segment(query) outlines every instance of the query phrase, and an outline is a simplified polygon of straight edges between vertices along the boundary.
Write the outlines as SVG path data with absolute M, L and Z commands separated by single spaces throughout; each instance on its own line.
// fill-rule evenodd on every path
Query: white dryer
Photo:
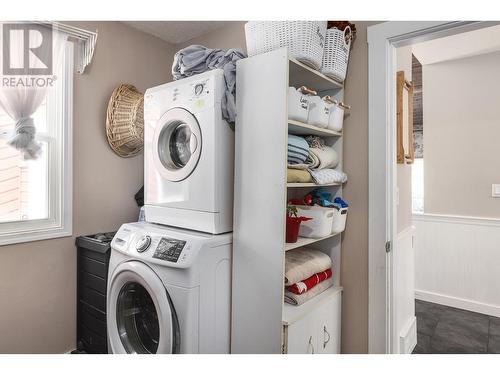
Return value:
M 234 132 L 222 117 L 221 104 L 225 88 L 223 71 L 218 69 L 149 89 L 145 93 L 144 111 L 145 125 L 145 221 L 212 233 L 223 233 L 232 231 L 234 157 Z
M 109 347 L 110 353 L 230 353 L 230 328 L 231 248 L 232 234 L 214 235 L 145 223 L 123 224 L 111 242 L 112 251 L 109 268 L 107 300 L 107 320 Z

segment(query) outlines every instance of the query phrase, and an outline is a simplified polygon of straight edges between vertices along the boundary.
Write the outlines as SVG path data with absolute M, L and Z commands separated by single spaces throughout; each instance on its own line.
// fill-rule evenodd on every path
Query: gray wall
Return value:
M 500 218 L 500 198 L 491 198 L 491 184 L 500 182 L 500 142 L 500 94 L 497 89 L 500 84 L 500 52 L 423 66 L 424 108 L 424 185 L 425 190 L 424 201 L 424 213 Z
M 124 160 L 111 151 L 105 137 L 106 107 L 112 91 L 119 83 L 131 83 L 141 90 L 170 80 L 170 69 L 175 48 L 167 43 L 117 22 L 82 22 L 75 25 L 91 30 L 98 29 L 99 33 L 97 46 L 92 64 L 84 75 L 74 74 L 74 119 L 73 123 L 74 141 L 74 157 L 73 172 L 74 176 L 73 237 L 6 246 L 0 247 L 0 302 L 0 353 L 61 353 L 75 348 L 76 334 L 76 271 L 75 236 L 99 232 L 116 230 L 122 223 L 136 220 L 138 212 L 133 196 L 143 183 L 143 155 Z
M 368 50 L 366 28 L 379 22 L 355 22 L 357 30 L 357 38 L 351 51 L 345 92 L 345 102 L 353 107 L 345 121 L 344 132 L 344 167 L 349 179 L 344 190 L 344 196 L 350 205 L 349 212 L 348 227 L 343 237 L 341 275 L 341 283 L 344 288 L 342 334 L 342 352 L 347 353 L 368 353 L 368 347 Z

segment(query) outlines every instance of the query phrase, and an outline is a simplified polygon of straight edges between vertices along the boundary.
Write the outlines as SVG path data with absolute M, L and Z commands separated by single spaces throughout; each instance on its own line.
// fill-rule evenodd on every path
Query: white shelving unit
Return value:
M 313 188 L 321 187 L 334 186 L 339 186 L 342 184 L 338 183 L 329 183 L 325 184 L 305 183 L 287 183 L 287 187 L 290 188 L 298 188 L 302 187 Z
M 331 238 L 339 235 L 341 233 L 333 233 L 329 235 L 324 237 L 318 238 L 313 238 L 299 237 L 296 243 L 286 243 L 284 249 L 286 251 L 287 251 L 301 247 L 307 246 L 323 240 Z
M 233 245 L 232 314 L 231 353 L 332 353 L 340 351 L 340 312 L 342 288 L 340 284 L 341 234 L 332 234 L 323 238 L 301 238 L 294 244 L 285 243 L 285 226 L 286 204 L 289 199 L 300 197 L 319 186 L 313 183 L 287 183 L 287 146 L 288 134 L 309 135 L 319 135 L 339 153 L 340 162 L 337 169 L 342 170 L 343 140 L 341 133 L 288 119 L 288 87 L 305 85 L 319 92 L 321 96 L 329 95 L 343 101 L 343 85 L 290 57 L 287 48 L 240 60 L 237 64 L 237 120 L 235 128 L 235 195 Z M 334 265 L 333 277 L 334 286 L 301 306 L 288 305 L 284 303 L 284 262 L 286 252 L 304 246 L 326 252 L 332 258 Z M 336 196 L 342 196 L 342 184 L 320 185 Z
M 342 132 L 338 132 L 328 129 L 320 128 L 316 126 L 308 124 L 298 121 L 288 119 L 288 131 L 290 134 L 301 135 L 315 135 L 325 137 L 338 137 L 342 136 Z

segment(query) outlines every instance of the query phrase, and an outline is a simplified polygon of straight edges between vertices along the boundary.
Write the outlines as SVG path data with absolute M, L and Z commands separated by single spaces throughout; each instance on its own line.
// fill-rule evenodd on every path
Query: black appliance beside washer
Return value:
M 77 352 L 81 353 L 98 354 L 108 354 L 107 341 L 106 310 L 107 280 L 110 255 L 110 244 L 115 232 L 108 232 L 85 236 L 76 237 L 77 255 Z

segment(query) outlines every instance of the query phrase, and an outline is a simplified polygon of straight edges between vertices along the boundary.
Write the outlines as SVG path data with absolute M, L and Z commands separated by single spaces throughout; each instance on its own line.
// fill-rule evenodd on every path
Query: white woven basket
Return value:
M 316 69 L 320 68 L 322 62 L 324 47 L 327 23 L 326 21 L 251 21 L 246 23 L 245 28 L 247 51 L 249 56 L 265 53 L 283 47 L 288 47 L 292 57 Z
M 349 26 L 343 31 L 335 28 L 326 30 L 326 36 L 324 53 L 322 63 L 321 72 L 329 77 L 342 82 L 345 80 L 347 71 L 350 48 L 351 40 L 351 30 Z

